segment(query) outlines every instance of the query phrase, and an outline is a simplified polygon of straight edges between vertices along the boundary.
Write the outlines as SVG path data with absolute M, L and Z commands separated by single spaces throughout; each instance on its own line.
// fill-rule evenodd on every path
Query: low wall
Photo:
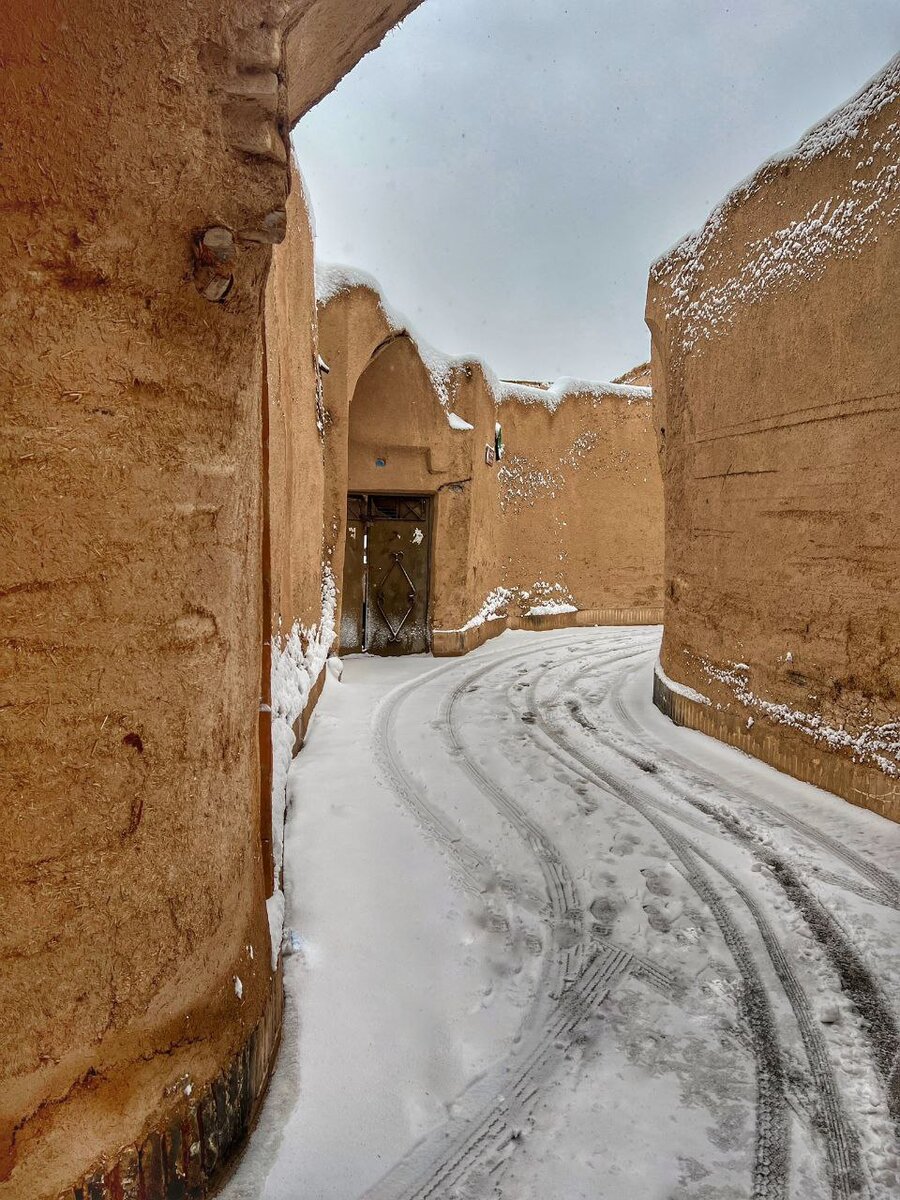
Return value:
M 812 130 L 794 149 L 766 164 L 717 208 L 701 231 L 682 242 L 652 268 L 646 317 L 651 330 L 654 411 L 665 489 L 665 629 L 661 660 L 668 677 L 710 698 L 710 711 L 701 717 L 709 731 L 827 787 L 900 820 L 900 609 L 900 505 L 897 501 L 896 458 L 900 437 L 900 185 L 896 167 L 900 144 L 900 56 L 860 94 Z
M 658 608 L 607 608 L 580 610 L 572 614 L 551 614 L 536 616 L 512 617 L 510 623 L 510 627 L 537 631 L 561 628 L 580 628 L 589 627 L 659 625 L 662 621 L 662 607 Z
M 436 657 L 455 657 L 462 656 L 500 635 L 511 627 L 505 617 L 491 620 L 465 630 L 432 631 L 432 654 Z
M 632 609 L 593 609 L 567 613 L 548 614 L 540 616 L 522 616 L 511 614 L 486 621 L 482 624 L 465 630 L 445 631 L 434 631 L 432 635 L 432 652 L 435 657 L 448 657 L 461 656 L 510 629 L 537 631 L 570 628 L 592 628 L 606 626 L 658 625 L 662 623 L 663 608 L 636 608 Z

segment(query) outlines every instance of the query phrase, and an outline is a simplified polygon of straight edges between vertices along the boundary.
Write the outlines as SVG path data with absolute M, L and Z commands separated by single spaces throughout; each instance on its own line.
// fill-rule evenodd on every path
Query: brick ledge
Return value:
M 656 707 L 676 724 L 696 730 L 739 749 L 789 775 L 833 793 L 850 802 L 896 822 L 900 822 L 900 780 L 890 778 L 876 768 L 853 762 L 842 755 L 817 746 L 797 731 L 772 724 L 754 713 L 754 725 L 747 730 L 745 716 L 701 704 L 675 691 L 654 673 L 653 700 Z

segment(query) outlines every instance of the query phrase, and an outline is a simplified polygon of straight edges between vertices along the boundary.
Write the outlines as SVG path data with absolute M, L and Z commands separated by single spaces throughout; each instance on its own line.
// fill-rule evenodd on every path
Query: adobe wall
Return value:
M 312 228 L 302 181 L 295 169 L 287 209 L 287 237 L 275 250 L 265 294 L 265 318 L 269 444 L 268 463 L 268 497 L 272 566 L 269 605 L 270 629 L 287 628 L 297 619 L 308 627 L 320 619 L 321 603 L 324 482 L 324 428 L 317 399 L 319 380 Z
M 497 472 L 503 586 L 529 593 L 522 610 L 548 603 L 574 604 L 579 610 L 662 610 L 662 489 L 649 392 L 624 385 L 580 385 L 573 383 L 542 400 L 520 392 L 497 406 L 506 452 Z M 535 590 L 536 581 L 546 586 Z
M 613 382 L 620 384 L 624 384 L 643 387 L 652 387 L 652 369 L 650 359 L 642 363 L 639 364 L 615 379 Z
M 344 268 L 321 268 L 319 316 L 320 346 L 330 370 L 326 378 L 326 474 L 333 507 L 325 528 L 335 530 L 334 573 L 341 581 L 347 490 L 422 493 L 435 496 L 435 534 L 431 596 L 432 649 L 435 654 L 460 654 L 511 624 L 537 628 L 546 625 L 659 621 L 662 602 L 662 490 L 648 389 L 625 385 L 587 385 L 565 380 L 553 387 L 502 383 L 478 360 L 449 358 L 425 345 L 383 298 L 374 279 Z M 507 453 L 500 464 L 485 462 L 485 447 L 493 446 L 496 422 L 501 424 Z
M 900 178 L 900 56 L 869 87 L 730 195 L 698 233 L 677 246 L 652 268 L 646 312 L 653 343 L 653 389 L 665 484 L 666 562 L 665 632 L 657 700 L 681 719 L 860 804 L 900 820 L 900 603 L 900 522 L 896 462 L 900 433 Z
M 261 481 L 264 509 L 261 536 L 263 613 L 259 727 L 262 852 L 267 888 L 271 940 L 279 942 L 284 900 L 281 885 L 287 777 L 293 755 L 299 749 L 322 685 L 325 659 L 333 641 L 333 586 L 324 561 L 324 423 L 318 353 L 312 224 L 303 182 L 295 168 L 287 208 L 287 235 L 275 249 L 264 301 L 265 357 Z
M 343 573 L 349 467 L 350 411 L 356 384 L 378 347 L 393 339 L 397 332 L 384 313 L 379 295 L 370 288 L 359 287 L 342 294 L 338 302 L 318 302 L 318 331 L 320 352 L 327 371 L 322 377 L 325 435 L 325 485 L 324 508 L 325 556 L 339 584 Z M 338 587 L 336 621 L 339 630 L 341 618 L 341 591 Z
M 346 490 L 357 492 L 403 492 L 432 495 L 432 569 L 430 603 L 431 625 L 463 622 L 471 602 L 471 582 L 467 570 L 473 520 L 478 520 L 472 503 L 473 443 L 467 431 L 451 429 L 417 349 L 407 336 L 396 337 L 371 361 L 358 380 L 350 410 L 348 477 Z M 374 465 L 380 458 L 385 467 Z
M 269 954 L 258 731 L 263 635 L 277 607 L 287 620 L 310 611 L 313 567 L 276 566 L 269 605 L 264 594 L 263 415 L 275 424 L 289 392 L 309 390 L 309 368 L 292 360 L 275 379 L 271 350 L 264 365 L 263 302 L 272 244 L 284 236 L 288 183 L 286 130 L 305 102 L 289 105 L 283 35 L 292 21 L 316 19 L 313 5 L 153 0 L 132 7 L 103 0 L 10 1 L 3 26 L 0 101 L 8 117 L 0 166 L 4 295 L 0 313 L 0 371 L 4 420 L 0 697 L 4 803 L 0 824 L 0 1198 L 56 1197 L 91 1171 L 92 1195 L 130 1194 L 138 1175 L 147 1200 L 179 1173 L 200 1191 L 246 1127 L 277 1043 L 281 989 Z M 410 4 L 331 4 L 318 7 L 332 24 L 317 76 L 328 87 Z M 303 497 L 307 447 L 291 457 L 275 449 L 270 466 L 278 488 Z M 278 499 L 270 518 L 276 548 L 316 532 L 305 525 L 287 532 Z M 300 231 L 296 270 L 308 274 L 297 304 L 309 314 L 309 245 Z M 291 296 L 272 297 L 289 341 Z M 303 420 L 283 434 L 309 445 Z

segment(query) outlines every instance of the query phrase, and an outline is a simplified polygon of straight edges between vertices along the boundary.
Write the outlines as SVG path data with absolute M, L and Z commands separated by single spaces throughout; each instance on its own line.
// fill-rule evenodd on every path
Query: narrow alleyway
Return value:
M 900 937 L 900 827 L 781 774 L 718 743 L 672 725 L 649 703 L 658 629 L 609 628 L 506 635 L 461 660 L 351 658 L 340 681 L 331 676 L 306 747 L 292 768 L 286 850 L 289 955 L 284 1043 L 260 1125 L 224 1194 L 227 1200 L 379 1200 L 505 1197 L 509 1200 L 812 1200 L 900 1196 Z

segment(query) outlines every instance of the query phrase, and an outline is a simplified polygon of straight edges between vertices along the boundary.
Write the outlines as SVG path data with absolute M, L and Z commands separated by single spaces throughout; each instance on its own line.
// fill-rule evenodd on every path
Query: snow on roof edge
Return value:
M 450 412 L 455 392 L 453 375 L 458 371 L 474 368 L 480 369 L 496 405 L 513 399 L 526 404 L 542 404 L 553 413 L 565 399 L 575 396 L 589 396 L 596 400 L 606 397 L 625 399 L 630 403 L 651 400 L 651 388 L 600 381 L 587 381 L 565 376 L 544 387 L 501 380 L 483 360 L 473 355 L 449 355 L 438 350 L 418 334 L 407 319 L 388 302 L 377 278 L 364 270 L 342 264 L 330 264 L 316 260 L 315 266 L 317 305 L 324 306 L 355 288 L 362 288 L 373 292 L 392 331 L 399 335 L 406 335 L 413 343 L 431 379 L 444 410 Z
M 881 70 L 864 83 L 859 90 L 806 130 L 795 144 L 773 154 L 729 190 L 726 194 L 710 211 L 705 220 L 699 227 L 684 234 L 651 263 L 650 276 L 657 278 L 669 261 L 677 255 L 684 258 L 698 250 L 722 224 L 726 212 L 755 191 L 765 174 L 774 167 L 793 163 L 808 163 L 836 149 L 843 143 L 857 137 L 867 120 L 876 115 L 900 93 L 900 53 L 896 53 Z

